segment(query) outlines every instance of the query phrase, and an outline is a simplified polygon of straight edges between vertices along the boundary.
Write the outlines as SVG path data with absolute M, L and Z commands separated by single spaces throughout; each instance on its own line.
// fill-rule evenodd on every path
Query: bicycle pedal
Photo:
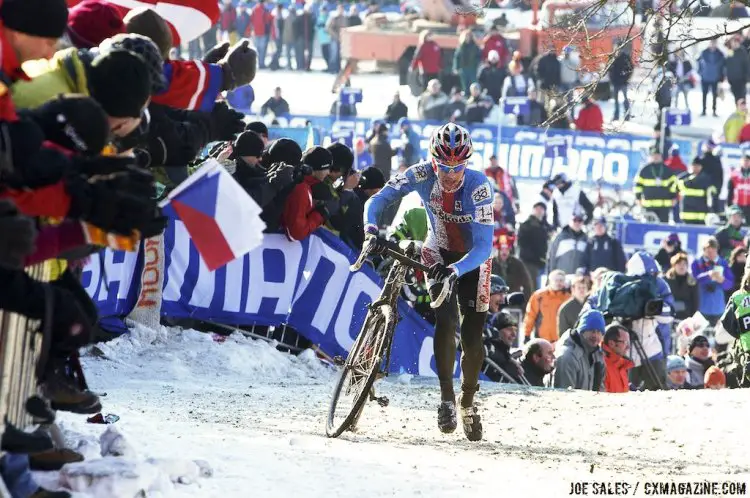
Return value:
M 333 360 L 334 365 L 339 366 L 343 366 L 345 362 L 345 359 L 341 356 L 335 356 L 334 355 Z
M 385 396 L 380 396 L 382 397 L 376 397 L 375 400 L 381 407 L 387 407 L 389 404 L 389 398 Z

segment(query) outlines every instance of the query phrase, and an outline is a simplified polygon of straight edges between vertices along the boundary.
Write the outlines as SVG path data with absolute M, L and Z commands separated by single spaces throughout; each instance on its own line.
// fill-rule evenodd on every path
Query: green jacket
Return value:
M 427 217 L 425 209 L 422 206 L 417 208 L 413 208 L 405 212 L 403 221 L 396 227 L 393 237 L 399 240 L 415 240 L 425 242 L 427 234 Z
M 457 73 L 461 74 L 461 71 L 466 70 L 476 74 L 482 58 L 482 52 L 476 43 L 466 43 L 458 46 L 458 47 L 454 53 L 453 62 L 453 71 Z
M 86 72 L 84 64 L 76 48 L 70 48 L 58 52 L 49 60 L 36 60 L 25 63 L 22 67 L 26 74 L 32 79 L 28 81 L 18 81 L 11 88 L 13 101 L 16 107 L 20 109 L 38 107 L 62 94 L 77 94 L 89 96 Z

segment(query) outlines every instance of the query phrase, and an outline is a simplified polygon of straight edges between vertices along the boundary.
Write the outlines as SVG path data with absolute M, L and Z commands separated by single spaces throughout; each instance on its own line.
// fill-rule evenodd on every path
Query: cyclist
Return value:
M 428 268 L 428 287 L 434 301 L 445 285 L 456 285 L 457 291 L 436 310 L 434 350 L 441 391 L 441 403 L 438 410 L 438 428 L 445 433 L 452 433 L 457 427 L 456 400 L 453 387 L 453 375 L 456 352 L 455 332 L 458 324 L 458 306 L 461 310 L 462 382 L 459 403 L 463 428 L 467 438 L 475 442 L 482 439 L 482 424 L 473 400 L 484 358 L 482 335 L 489 305 L 493 224 L 492 190 L 489 181 L 482 172 L 466 169 L 474 149 L 469 134 L 462 126 L 450 123 L 436 129 L 430 140 L 428 161 L 416 164 L 389 180 L 384 188 L 366 203 L 364 217 L 366 245 L 372 244 L 373 252 L 382 252 L 386 243 L 378 237 L 377 220 L 385 208 L 414 190 L 420 195 L 428 216 L 428 233 L 422 249 L 422 261 Z

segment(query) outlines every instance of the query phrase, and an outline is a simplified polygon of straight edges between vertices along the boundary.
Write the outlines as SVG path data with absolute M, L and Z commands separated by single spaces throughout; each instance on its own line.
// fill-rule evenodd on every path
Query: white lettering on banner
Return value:
M 578 136 L 574 143 L 578 147 L 583 148 L 602 149 L 606 147 L 606 142 L 602 137 L 590 136 Z
M 333 249 L 313 234 L 310 238 L 309 248 L 303 280 L 292 302 L 296 302 L 304 292 L 310 282 L 321 265 L 321 260 L 326 259 L 334 265 L 333 273 L 325 284 L 324 290 L 312 321 L 311 325 L 321 332 L 325 333 L 332 319 L 341 295 L 341 290 L 345 287 L 350 273 L 348 267 L 350 263 L 346 256 Z
M 301 242 L 290 242 L 284 235 L 276 234 L 266 234 L 263 241 L 263 245 L 249 253 L 250 268 L 248 297 L 245 312 L 258 315 L 263 298 L 278 298 L 274 314 L 281 315 L 286 315 L 291 308 L 296 280 L 302 256 Z M 264 279 L 266 274 L 263 255 L 267 251 L 273 251 L 280 252 L 284 257 L 284 282 L 269 282 Z
M 437 373 L 431 368 L 431 361 L 434 356 L 434 341 L 433 337 L 425 337 L 420 348 L 418 360 L 418 372 L 420 376 L 436 377 Z
M 346 350 L 349 351 L 355 339 L 350 334 L 357 334 L 358 331 L 351 331 L 352 319 L 356 311 L 354 308 L 361 294 L 366 294 L 369 298 L 369 302 L 374 302 L 380 294 L 381 290 L 380 286 L 368 277 L 362 272 L 356 272 L 351 275 L 346 289 L 343 293 L 343 298 L 340 309 L 336 318 L 334 329 L 334 335 L 338 344 Z
M 104 263 L 104 267 L 107 283 L 110 285 L 100 285 L 98 292 L 94 300 L 97 301 L 104 301 L 108 299 L 108 288 L 112 288 L 112 283 L 117 282 L 119 283 L 116 299 L 126 299 L 128 295 L 133 279 L 134 268 L 138 257 L 138 252 L 126 252 L 123 261 L 118 263 L 114 262 L 114 251 L 108 249 L 105 252 Z
M 174 220 L 174 234 L 172 251 L 170 253 L 170 263 L 167 269 L 167 284 L 163 292 L 162 297 L 162 301 L 179 302 L 181 295 L 181 287 L 184 280 L 184 275 L 188 267 L 190 250 L 190 238 L 182 221 L 178 220 Z
M 669 231 L 663 231 L 655 230 L 653 231 L 648 231 L 644 234 L 643 243 L 643 247 L 646 249 L 658 249 L 660 246 L 662 241 L 669 236 L 673 232 Z M 681 233 L 679 236 L 683 247 L 687 247 L 687 234 Z
M 210 307 L 215 291 L 215 273 L 210 271 L 205 264 L 203 258 L 199 257 L 198 260 L 198 277 L 189 301 L 190 306 L 206 308 Z
M 242 293 L 236 291 L 242 288 L 242 282 L 246 257 L 243 256 L 230 262 L 226 265 L 224 301 L 223 306 L 224 311 L 231 312 L 240 312 L 241 306 L 241 301 Z
M 101 260 L 100 253 L 98 252 L 91 255 L 88 262 L 85 267 L 84 273 L 90 273 L 90 280 L 88 286 L 85 287 L 86 293 L 94 299 L 100 284 L 101 274 L 100 275 Z

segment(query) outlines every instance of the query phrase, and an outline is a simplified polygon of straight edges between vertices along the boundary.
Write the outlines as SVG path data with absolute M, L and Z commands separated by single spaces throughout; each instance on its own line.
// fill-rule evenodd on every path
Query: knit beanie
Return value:
M 85 49 L 96 47 L 103 41 L 108 38 L 124 32 L 125 28 L 119 10 L 109 3 L 103 0 L 85 0 L 70 10 L 67 25 L 67 33 L 70 40 L 76 48 Z
M 278 163 L 285 163 L 294 166 L 298 166 L 301 162 L 302 152 L 300 146 L 294 141 L 288 138 L 280 138 L 270 143 L 264 152 L 261 161 L 265 167 L 269 167 L 273 164 Z
M 35 109 L 22 112 L 40 126 L 44 133 L 46 140 L 72 151 L 89 156 L 99 155 L 109 140 L 109 126 L 106 114 L 101 105 L 91 98 L 78 95 L 60 96 Z
M 326 148 L 331 154 L 333 161 L 331 168 L 332 171 L 339 171 L 346 174 L 353 168 L 354 156 L 351 149 L 346 145 L 339 142 L 334 142 Z
M 2 0 L 0 7 L 0 19 L 4 26 L 12 30 L 32 36 L 57 39 L 64 35 L 68 19 L 68 8 L 65 0 Z
M 677 355 L 669 355 L 667 359 L 666 365 L 666 369 L 667 375 L 673 371 L 682 369 L 686 369 L 686 365 L 685 360 L 681 357 Z
M 726 387 L 726 377 L 723 371 L 716 366 L 710 366 L 706 371 L 704 377 L 704 388 L 719 387 Z
M 256 133 L 252 131 L 245 131 L 238 136 L 233 145 L 233 157 L 240 157 L 244 156 L 255 157 L 259 157 L 262 155 L 264 148 L 264 144 L 262 138 Z
M 367 167 L 361 174 L 359 184 L 359 188 L 364 190 L 371 189 L 380 189 L 384 187 L 386 182 L 383 173 L 378 169 L 374 167 Z
M 174 44 L 172 32 L 165 19 L 153 10 L 145 7 L 135 9 L 131 10 L 125 15 L 124 22 L 127 33 L 143 35 L 153 41 L 158 48 L 163 59 L 168 60 L 170 51 Z
M 331 153 L 326 149 L 319 146 L 308 148 L 302 155 L 302 163 L 311 167 L 313 171 L 318 171 L 327 170 L 331 167 L 333 160 Z
M 244 131 L 253 131 L 262 136 L 268 137 L 268 128 L 266 124 L 260 121 L 255 121 L 247 124 Z
M 578 333 L 582 333 L 586 331 L 598 331 L 604 334 L 606 325 L 604 318 L 600 311 L 591 309 L 585 312 L 579 319 L 579 324 L 577 328 Z
M 688 353 L 692 353 L 693 349 L 699 344 L 709 344 L 708 340 L 705 336 L 701 335 L 695 335 L 691 340 L 688 347 Z
M 151 94 L 151 82 L 149 70 L 142 58 L 128 51 L 122 50 L 116 50 L 106 54 L 101 54 L 95 58 L 88 69 L 88 85 L 90 94 L 103 108 L 110 117 L 125 118 L 129 117 L 136 118 L 141 116 L 141 112 Z
M 501 310 L 495 314 L 492 318 L 490 323 L 492 327 L 493 327 L 499 331 L 505 328 L 509 327 L 518 326 L 518 322 L 509 312 L 505 310 Z
M 125 50 L 138 56 L 145 62 L 150 74 L 152 89 L 152 95 L 160 93 L 166 90 L 168 86 L 164 72 L 164 61 L 157 46 L 150 39 L 143 35 L 126 33 L 117 35 L 102 42 L 99 46 L 100 53 L 104 53 L 115 50 Z

